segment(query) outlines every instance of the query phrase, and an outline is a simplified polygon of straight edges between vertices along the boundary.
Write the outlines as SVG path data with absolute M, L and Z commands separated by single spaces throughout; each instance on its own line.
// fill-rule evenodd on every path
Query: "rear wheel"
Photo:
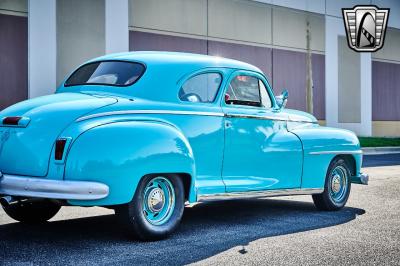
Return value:
M 13 203 L 9 205 L 3 205 L 3 208 L 7 215 L 13 219 L 25 223 L 42 223 L 47 221 L 53 217 L 57 214 L 61 207 L 60 205 L 54 202 L 49 200 L 44 200 L 32 201 L 26 200 L 28 201 L 20 201 Z
M 170 175 L 166 176 L 145 176 L 141 181 L 136 190 L 133 200 L 129 203 L 116 208 L 116 213 L 128 232 L 132 235 L 143 240 L 156 240 L 165 238 L 171 234 L 178 226 L 182 217 L 184 208 L 184 187 L 181 179 L 175 175 Z
M 345 160 L 341 157 L 337 157 L 332 160 L 328 169 L 325 181 L 324 192 L 321 194 L 314 195 L 312 196 L 314 203 L 318 209 L 331 211 L 340 209 L 344 207 L 347 201 L 350 194 L 351 186 L 351 174 L 350 169 Z

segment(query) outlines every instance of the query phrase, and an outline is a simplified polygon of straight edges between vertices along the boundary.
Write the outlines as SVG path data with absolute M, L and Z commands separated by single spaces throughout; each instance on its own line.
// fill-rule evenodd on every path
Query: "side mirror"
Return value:
M 288 98 L 289 95 L 287 90 L 286 89 L 281 93 L 282 94 L 275 97 L 279 110 L 282 110 L 286 106 Z

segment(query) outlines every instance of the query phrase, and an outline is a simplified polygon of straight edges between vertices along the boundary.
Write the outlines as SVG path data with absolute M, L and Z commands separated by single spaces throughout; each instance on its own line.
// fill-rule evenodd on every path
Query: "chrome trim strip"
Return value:
M 283 117 L 265 116 L 254 115 L 238 114 L 226 114 L 218 112 L 193 111 L 170 110 L 131 110 L 127 111 L 115 111 L 99 113 L 85 116 L 78 118 L 75 122 L 80 122 L 86 120 L 106 116 L 118 115 L 141 114 L 165 114 L 188 115 L 211 116 L 237 118 L 245 118 L 265 120 L 287 121 L 290 122 L 314 123 L 318 123 L 316 122 L 293 119 Z
M 293 189 L 270 190 L 260 191 L 238 192 L 214 194 L 198 195 L 198 202 L 210 201 L 223 200 L 235 199 L 250 198 L 258 198 L 269 197 L 282 196 L 299 195 L 303 195 L 318 194 L 323 193 L 324 190 L 319 188 L 312 188 L 302 189 L 297 188 Z
M 117 115 L 139 114 L 168 114 L 187 115 L 191 115 L 210 116 L 214 116 L 223 117 L 224 115 L 223 113 L 215 112 L 192 111 L 187 111 L 169 110 L 132 110 L 128 111 L 115 111 L 99 113 L 85 116 L 82 117 L 77 119 L 76 122 L 80 122 L 86 120 L 99 117 Z
M 314 155 L 331 154 L 361 154 L 363 153 L 362 150 L 358 150 L 348 151 L 350 150 L 342 151 L 338 151 L 334 150 L 336 151 L 325 151 L 313 152 L 309 152 L 310 155 Z
M 283 121 L 292 122 L 311 123 L 316 124 L 317 122 L 308 121 L 296 119 L 282 117 L 274 116 L 269 116 L 255 115 L 237 114 L 225 114 L 226 117 L 233 118 L 246 118 L 264 120 L 268 120 Z
M 232 118 L 248 118 L 252 119 L 267 120 L 273 120 L 284 121 L 288 121 L 288 119 L 281 117 L 263 116 L 255 115 L 237 114 L 225 114 L 225 117 Z
M 28 177 L 3 174 L 0 180 L 0 194 L 15 196 L 46 198 L 56 199 L 77 200 L 95 200 L 107 197 L 109 193 L 109 187 L 102 183 L 82 181 L 74 181 L 52 180 L 40 178 Z

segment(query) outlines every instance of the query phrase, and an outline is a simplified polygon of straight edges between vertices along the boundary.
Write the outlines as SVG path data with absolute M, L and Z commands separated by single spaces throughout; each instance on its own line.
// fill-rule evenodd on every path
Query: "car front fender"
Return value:
M 353 163 L 355 173 L 351 173 L 356 176 L 360 174 L 360 170 L 362 162 L 362 153 L 358 138 L 353 132 L 346 130 L 315 125 L 311 126 L 305 127 L 298 127 L 290 131 L 298 136 L 301 141 L 303 146 L 304 158 L 302 182 L 302 188 L 324 188 L 325 177 L 330 163 L 334 157 L 341 155 L 347 158 L 352 158 L 351 163 Z
M 64 179 L 71 181 L 93 181 L 105 184 L 109 187 L 109 195 L 104 199 L 89 201 L 68 201 L 73 205 L 93 206 L 100 205 L 114 205 L 128 203 L 132 199 L 140 179 L 147 174 L 168 173 L 183 173 L 193 178 L 195 174 L 195 164 L 191 147 L 184 135 L 174 126 L 158 121 L 126 121 L 100 125 L 83 132 L 73 143 L 68 153 L 65 168 Z M 190 180 L 189 200 L 195 196 L 194 181 Z

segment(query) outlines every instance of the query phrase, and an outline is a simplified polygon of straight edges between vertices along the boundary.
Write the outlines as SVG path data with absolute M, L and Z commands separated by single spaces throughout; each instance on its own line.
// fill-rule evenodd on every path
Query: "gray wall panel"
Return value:
M 207 41 L 205 40 L 174 36 L 158 34 L 150 33 L 135 31 L 129 31 L 129 51 L 169 51 L 190 52 L 194 53 L 207 54 Z
M 290 108 L 306 111 L 306 54 L 304 53 L 284 50 L 278 49 L 273 49 L 273 86 L 276 94 L 280 94 L 283 89 L 287 89 L 289 93 L 289 97 L 287 107 Z
M 267 76 L 269 82 L 271 81 L 272 67 L 272 49 L 268 48 L 237 44 L 227 43 L 223 42 L 209 41 L 209 54 L 238 60 L 246 62 L 254 65 L 260 68 Z
M 27 99 L 28 93 L 28 22 L 26 17 L 3 15 L 0 14 L 0 111 L 8 106 L 20 101 Z
M 338 39 L 338 106 L 338 119 L 340 123 L 360 123 L 361 119 L 361 102 L 360 65 L 360 54 L 350 49 L 344 36 L 340 36 Z
M 248 1 L 238 0 L 234 1 L 230 0 L 208 0 L 208 32 L 209 36 L 214 37 L 260 43 L 271 44 L 271 7 L 268 5 L 262 4 L 252 1 Z
M 388 28 L 386 32 L 386 35 L 383 47 L 382 49 L 374 53 L 372 53 L 372 58 L 375 59 L 382 59 L 387 60 L 396 61 L 400 62 L 400 30 L 398 29 L 392 29 Z M 389 16 L 393 15 L 392 14 L 391 12 Z
M 28 0 L 0 0 L 0 10 L 12 11 L 16 12 L 27 13 L 28 11 Z
M 273 20 L 272 24 L 273 40 L 273 44 L 278 46 L 299 48 L 302 49 L 306 49 L 307 21 L 310 23 L 310 31 L 311 39 L 310 44 L 311 50 L 324 51 L 325 49 L 325 18 L 321 15 L 317 15 L 300 11 L 291 10 L 291 9 L 275 7 L 272 11 L 272 16 Z
M 199 35 L 207 35 L 207 0 L 138 0 L 129 0 L 129 26 L 133 26 L 141 28 L 154 29 L 175 32 Z
M 77 0 L 57 0 L 57 83 L 59 83 L 72 71 L 79 65 L 92 58 L 105 54 L 105 4 L 104 0 L 87 0 L 83 1 Z
M 400 64 L 373 61 L 372 64 L 372 119 L 376 121 L 400 121 Z

